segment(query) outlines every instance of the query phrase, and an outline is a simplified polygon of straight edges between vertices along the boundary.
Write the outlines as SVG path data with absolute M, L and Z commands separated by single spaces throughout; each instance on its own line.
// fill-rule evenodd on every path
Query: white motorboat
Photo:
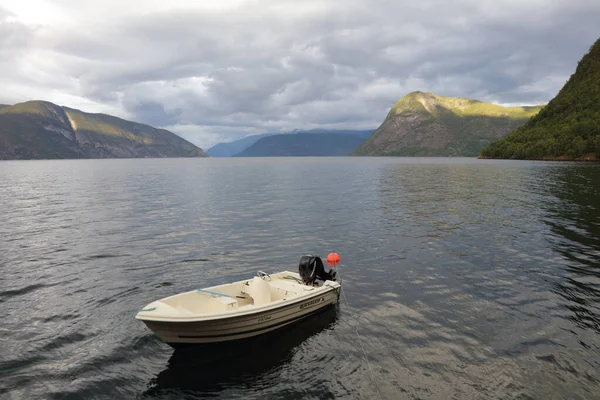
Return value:
M 162 340 L 173 347 L 184 344 L 213 343 L 248 338 L 275 330 L 301 320 L 338 302 L 341 286 L 335 279 L 335 274 L 327 275 L 332 278 L 319 283 L 305 285 L 299 273 L 285 271 L 270 275 L 260 271 L 255 278 L 232 283 L 199 289 L 160 299 L 149 304 L 137 313 L 136 318 L 140 320 Z

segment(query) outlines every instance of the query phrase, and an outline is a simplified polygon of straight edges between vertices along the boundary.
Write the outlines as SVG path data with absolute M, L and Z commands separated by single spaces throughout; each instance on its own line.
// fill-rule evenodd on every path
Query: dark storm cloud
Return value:
M 90 101 L 122 108 L 131 118 L 155 125 L 171 127 L 185 136 L 204 146 L 220 138 L 265 131 L 321 127 L 356 128 L 376 128 L 397 99 L 414 90 L 430 91 L 440 95 L 468 97 L 503 103 L 543 103 L 553 97 L 574 70 L 576 63 L 600 34 L 600 2 L 593 0 L 555 1 L 432 1 L 414 2 L 349 0 L 342 2 L 257 1 L 222 10 L 179 10 L 117 15 L 76 33 L 69 29 L 41 30 L 0 23 L 1 55 L 35 49 L 46 52 L 45 68 L 62 77 L 61 88 Z M 19 70 L 24 64 L 13 63 L 12 77 L 27 85 L 27 80 Z M 12 32 L 16 29 L 28 29 L 19 40 Z M 10 14 L 0 8 L 0 21 L 6 21 Z M 2 73 L 12 67 L 1 62 Z

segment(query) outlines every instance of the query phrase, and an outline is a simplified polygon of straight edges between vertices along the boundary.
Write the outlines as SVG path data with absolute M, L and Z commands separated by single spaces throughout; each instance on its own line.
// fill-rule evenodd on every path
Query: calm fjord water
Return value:
M 285 159 L 181 159 L 0 162 L 0 397 L 9 399 L 62 398 L 362 398 L 409 399 L 486 398 L 600 398 L 600 165 L 461 159 L 293 158 Z M 257 271 L 296 270 L 300 255 L 312 251 L 324 256 L 333 248 L 341 254 L 344 296 L 338 308 L 245 347 L 231 346 L 214 351 L 174 350 L 160 342 L 133 316 L 150 301 L 175 293 L 252 276 Z

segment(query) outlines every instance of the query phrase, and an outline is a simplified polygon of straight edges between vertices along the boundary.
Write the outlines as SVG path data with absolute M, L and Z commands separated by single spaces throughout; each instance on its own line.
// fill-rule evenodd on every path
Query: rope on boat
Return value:
M 378 383 L 372 371 L 371 366 L 366 353 L 362 340 L 355 323 L 354 329 L 364 357 L 366 361 L 368 368 L 370 374 L 371 380 L 375 387 L 378 395 L 381 400 L 383 399 L 380 392 Z M 340 288 L 346 304 L 349 304 L 343 288 Z M 341 283 L 341 275 L 338 268 L 337 276 L 338 276 Z
M 287 275 L 289 276 L 284 276 L 283 279 L 293 280 L 300 284 L 304 284 L 301 280 L 295 277 L 291 276 Z
M 207 290 L 198 288 L 200 289 L 196 289 L 200 292 L 202 292 L 214 295 L 225 297 L 232 297 L 232 296 L 225 294 L 217 292 Z
M 198 288 L 197 291 L 198 291 L 210 294 L 224 297 L 233 298 L 233 297 L 241 299 L 247 299 L 247 297 L 241 296 L 233 296 L 221 293 Z M 141 310 L 144 311 L 149 311 L 147 310 Z

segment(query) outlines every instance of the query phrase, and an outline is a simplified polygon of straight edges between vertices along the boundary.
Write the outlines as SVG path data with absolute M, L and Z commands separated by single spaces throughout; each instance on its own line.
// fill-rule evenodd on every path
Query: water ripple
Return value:
M 599 165 L 458 159 L 304 159 L 108 160 L 2 162 L 0 178 L 0 396 L 11 398 L 280 398 L 427 399 L 468 398 L 594 398 L 600 390 L 600 188 Z M 241 344 L 172 351 L 133 317 L 148 302 L 174 293 L 245 278 L 259 271 L 295 270 L 300 256 L 311 251 L 324 256 L 333 249 L 343 255 L 339 272 L 345 292 L 340 307 L 280 332 Z

